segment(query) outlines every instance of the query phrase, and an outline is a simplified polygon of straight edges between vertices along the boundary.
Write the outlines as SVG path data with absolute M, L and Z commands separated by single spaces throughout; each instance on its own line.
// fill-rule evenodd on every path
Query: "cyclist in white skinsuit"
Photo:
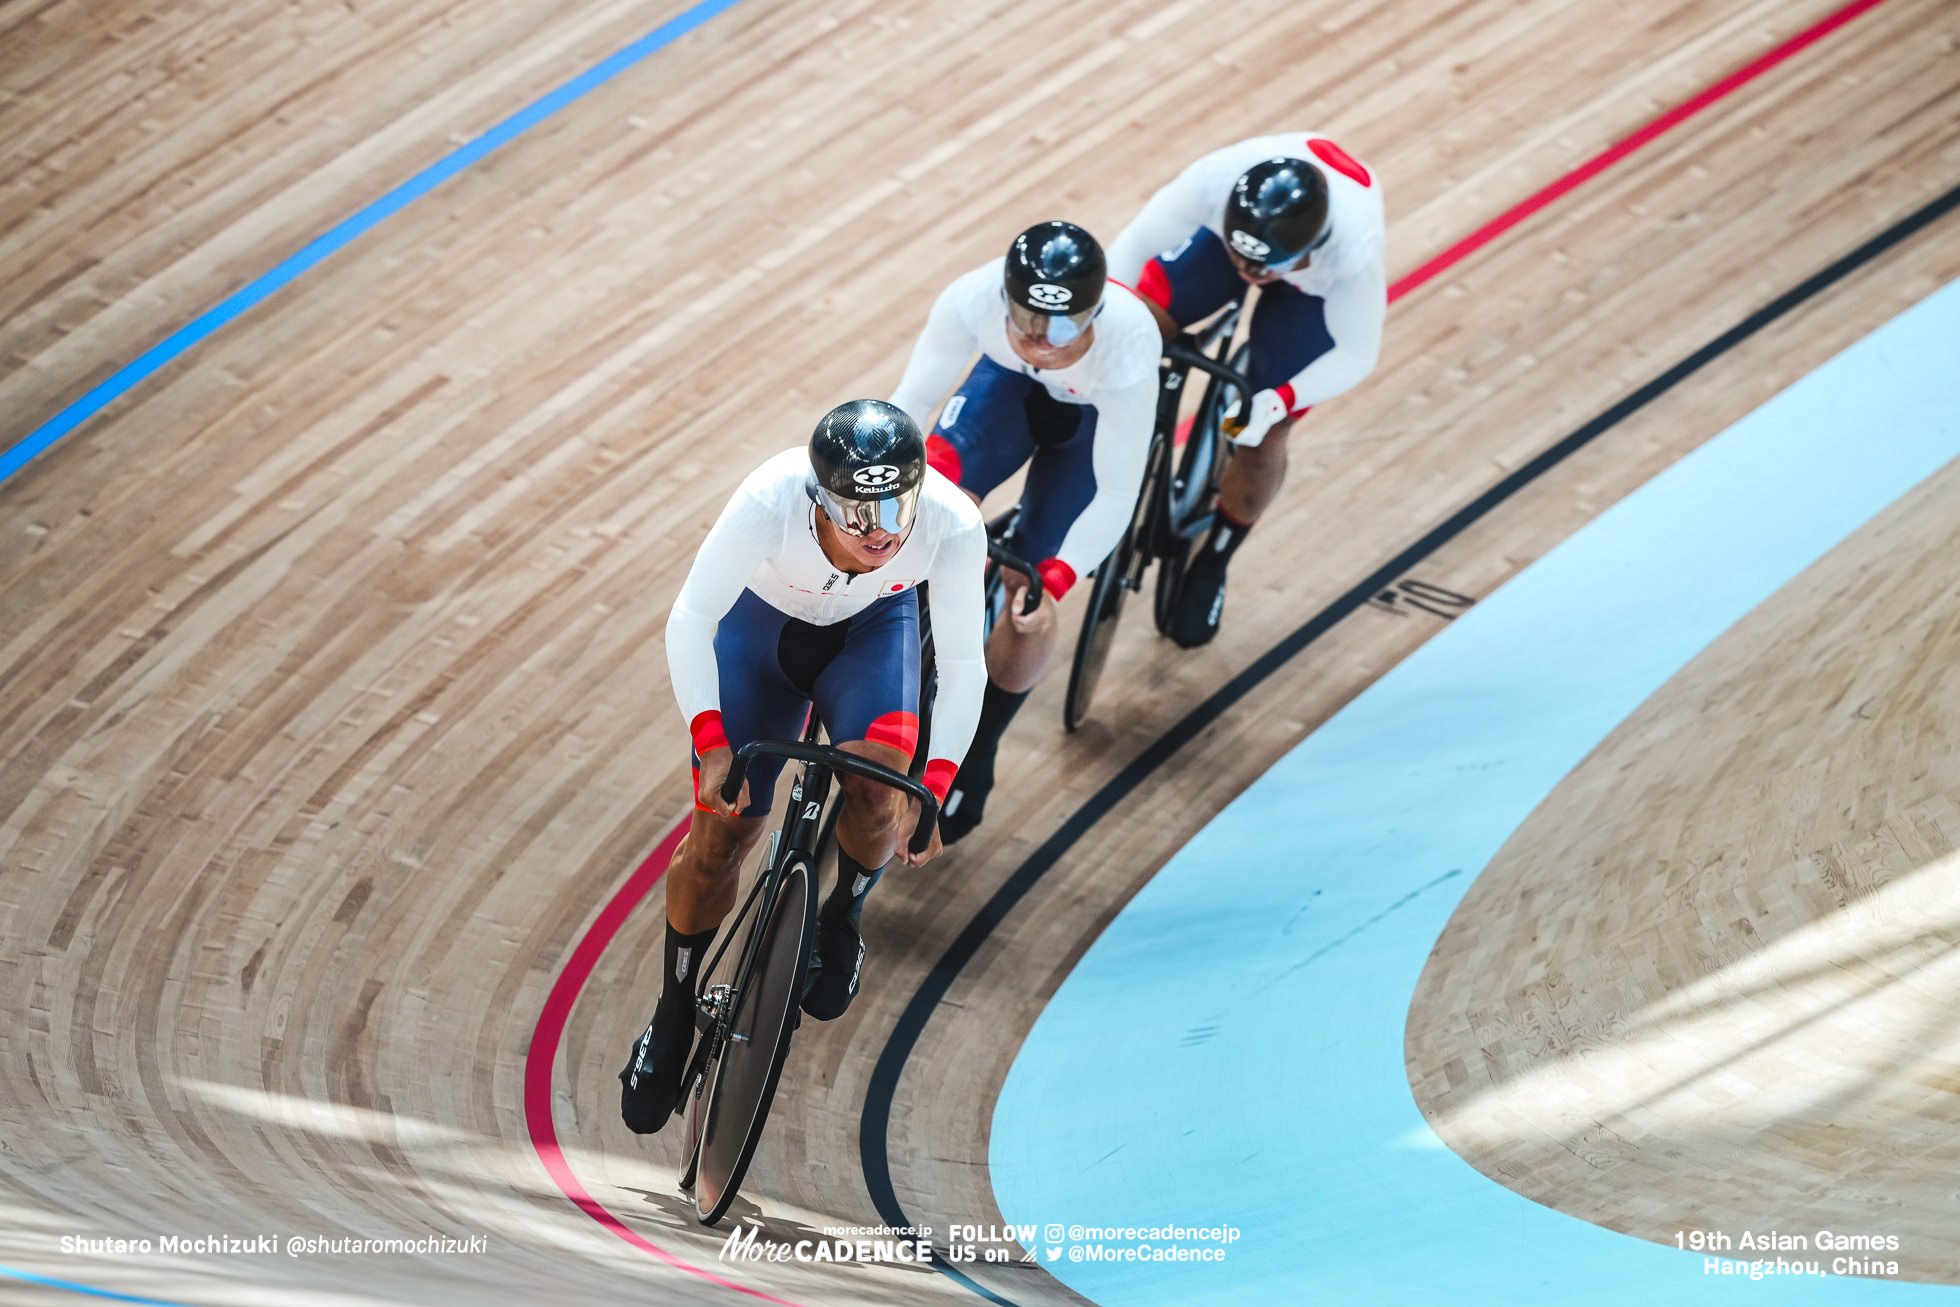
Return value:
M 978 500 L 1026 464 L 1020 515 L 1008 545 L 1041 573 L 1045 600 L 1034 615 L 1020 615 L 1022 583 L 1009 573 L 1009 620 L 997 624 L 987 650 L 988 683 L 974 742 L 941 819 L 941 832 L 952 843 L 979 823 L 992 782 L 998 739 L 1054 656 L 1058 634 L 1055 605 L 1079 577 L 1099 565 L 1120 540 L 1134 512 L 1155 423 L 1161 338 L 1147 307 L 1124 287 L 1107 287 L 1102 252 L 1088 232 L 1065 222 L 1046 222 L 1022 232 L 1005 256 L 959 277 L 938 297 L 892 401 L 923 424 L 977 350 L 981 356 L 940 414 L 927 444 L 932 465 Z
M 1170 627 L 1171 637 L 1186 648 L 1207 642 L 1218 629 L 1228 559 L 1281 489 L 1286 475 L 1286 436 L 1295 418 L 1365 379 L 1378 360 L 1386 306 L 1382 188 L 1370 170 L 1322 135 L 1295 132 L 1254 138 L 1205 155 L 1156 193 L 1110 248 L 1110 276 L 1134 287 L 1155 313 L 1166 339 L 1245 294 L 1248 284 L 1263 288 L 1251 317 L 1249 379 L 1255 391 L 1238 414 L 1237 449 L 1223 476 L 1215 528 L 1192 560 Z
M 670 616 L 665 637 L 674 691 L 693 738 L 697 810 L 666 877 L 667 922 L 661 999 L 621 1078 L 623 1118 L 638 1133 L 656 1132 L 673 1112 L 693 1033 L 694 983 L 717 928 L 734 904 L 740 862 L 761 834 L 782 759 L 757 758 L 734 806 L 720 798 L 735 747 L 754 739 L 798 738 L 813 704 L 836 746 L 905 772 L 919 743 L 918 584 L 931 583 L 938 685 L 924 784 L 943 799 L 957 773 L 978 717 L 985 671 L 981 634 L 986 532 L 976 506 L 927 464 L 923 436 L 901 409 L 865 399 L 838 407 L 820 424 L 810 446 L 772 457 L 746 479 L 704 541 Z M 805 1012 L 824 1021 L 842 1015 L 858 991 L 864 952 L 858 921 L 865 897 L 893 855 L 915 866 L 939 854 L 938 837 L 916 858 L 903 847 L 916 825 L 918 805 L 888 787 L 846 773 L 838 778 L 848 800 L 838 823 L 839 875 L 819 915 L 816 976 L 802 1003 Z

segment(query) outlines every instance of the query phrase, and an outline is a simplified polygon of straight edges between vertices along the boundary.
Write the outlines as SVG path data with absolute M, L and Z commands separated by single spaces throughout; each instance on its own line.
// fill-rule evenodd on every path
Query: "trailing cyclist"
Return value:
M 921 781 L 943 800 L 957 772 L 978 717 L 985 674 L 982 627 L 986 529 L 976 507 L 927 464 L 925 439 L 906 412 L 877 400 L 859 400 L 836 407 L 819 423 L 808 447 L 771 457 L 744 481 L 704 541 L 672 610 L 665 636 L 673 688 L 692 736 L 696 802 L 689 831 L 666 874 L 666 926 L 661 998 L 621 1077 L 623 1119 L 638 1133 L 658 1131 L 675 1109 L 694 1030 L 694 986 L 715 932 L 734 904 L 740 864 L 761 834 L 783 760 L 758 757 L 734 806 L 719 796 L 736 747 L 751 740 L 795 738 L 813 706 L 839 748 L 904 772 L 919 742 L 919 583 L 930 581 L 938 674 L 930 757 Z M 838 880 L 819 913 L 818 972 L 803 1000 L 803 1011 L 824 1021 L 844 1014 L 858 990 L 864 949 L 858 925 L 862 904 L 893 854 L 913 866 L 941 852 L 937 837 L 917 858 L 903 848 L 918 821 L 917 803 L 892 790 L 849 774 L 840 777 L 847 801 L 837 826 Z
M 1251 318 L 1249 379 L 1256 392 L 1241 405 L 1234 436 L 1236 450 L 1223 475 L 1213 529 L 1190 564 L 1170 627 L 1171 638 L 1186 649 L 1209 642 L 1219 626 L 1228 560 L 1282 487 L 1287 469 L 1286 436 L 1295 418 L 1362 381 L 1377 362 L 1386 306 L 1383 260 L 1384 218 L 1380 184 L 1366 167 L 1326 138 L 1310 133 L 1289 133 L 1249 139 L 1200 158 L 1154 195 L 1110 248 L 1110 277 L 1135 287 L 1156 316 L 1165 340 L 1245 294 L 1247 284 L 1262 288 Z
M 954 395 L 947 399 L 927 441 L 931 463 L 977 502 L 1025 464 L 1028 470 L 1009 547 L 1033 563 L 1043 579 L 1044 600 L 1030 616 L 1020 613 L 1027 580 L 1010 572 L 1007 620 L 997 624 L 987 646 L 987 680 L 980 721 L 964 766 L 941 814 L 940 831 L 952 843 L 979 824 L 991 786 L 999 738 L 1054 656 L 1058 630 L 1055 605 L 1079 577 L 1097 566 L 1121 538 L 1133 515 L 1153 433 L 1161 339 L 1148 309 L 1128 289 L 1107 286 L 1104 252 L 1089 233 L 1068 222 L 1040 222 L 1015 238 L 1007 255 L 959 277 L 938 296 L 892 401 L 923 424 L 976 350 L 982 354 Z

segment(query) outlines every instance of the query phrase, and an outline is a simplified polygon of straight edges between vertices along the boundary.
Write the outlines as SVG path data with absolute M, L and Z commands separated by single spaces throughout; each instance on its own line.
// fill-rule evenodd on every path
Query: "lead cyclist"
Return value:
M 689 830 L 667 873 L 662 990 L 653 1016 L 622 1072 L 622 1118 L 637 1133 L 657 1132 L 674 1112 L 694 1031 L 695 983 L 717 929 L 735 903 L 740 865 L 763 831 L 782 758 L 757 757 L 735 805 L 720 798 L 736 747 L 755 739 L 797 738 L 813 705 L 838 748 L 904 772 L 918 744 L 920 652 L 917 585 L 930 581 L 939 684 L 923 784 L 943 800 L 958 771 L 978 718 L 985 674 L 982 633 L 986 532 L 978 507 L 927 463 L 924 437 L 906 412 L 874 399 L 837 406 L 819 423 L 809 445 L 771 457 L 744 481 L 702 544 L 665 628 L 671 682 L 692 736 L 696 802 Z M 918 802 L 875 782 L 846 773 L 838 778 L 847 799 L 837 827 L 839 875 L 819 914 L 817 975 L 802 1001 L 803 1011 L 823 1021 L 843 1015 L 859 989 L 864 950 L 859 925 L 863 902 L 892 857 L 919 866 L 942 851 L 938 837 L 916 858 L 905 847 L 918 821 Z
M 1383 208 L 1380 184 L 1367 167 L 1320 134 L 1295 132 L 1252 138 L 1203 156 L 1157 192 L 1109 248 L 1110 277 L 1136 289 L 1155 315 L 1165 340 L 1245 294 L 1248 285 L 1262 288 L 1251 318 L 1249 379 L 1255 392 L 1234 417 L 1236 452 L 1224 471 L 1213 529 L 1190 563 L 1168 633 L 1183 648 L 1206 644 L 1219 629 L 1228 560 L 1281 490 L 1287 470 L 1286 437 L 1298 416 L 1360 383 L 1378 362 L 1386 306 Z

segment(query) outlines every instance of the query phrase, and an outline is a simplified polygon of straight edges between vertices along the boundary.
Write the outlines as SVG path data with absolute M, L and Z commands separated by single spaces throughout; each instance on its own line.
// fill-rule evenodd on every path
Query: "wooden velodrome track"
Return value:
M 0 487 L 0 1212 L 0 1263 L 119 1291 L 194 1302 L 737 1301 L 737 1296 L 614 1237 L 564 1197 L 532 1150 L 523 1071 L 544 999 L 597 912 L 687 810 L 685 735 L 667 685 L 660 627 L 699 538 L 741 476 L 843 397 L 888 393 L 933 294 L 1032 220 L 1063 215 L 1110 234 L 1187 158 L 1239 137 L 1296 125 L 1329 131 L 1384 179 L 1392 278 L 1830 12 L 1834 2 L 1388 5 L 1282 0 L 966 4 L 744 0 L 415 203 L 111 407 Z M 1052 675 L 1011 733 L 988 827 L 929 870 L 890 875 L 867 911 L 867 991 L 844 1021 L 803 1031 L 738 1215 L 783 1233 L 878 1220 L 860 1165 L 859 1121 L 872 1068 L 924 973 L 1025 856 L 1167 726 L 1384 560 L 1587 418 L 1960 179 L 1960 11 L 1939 0 L 1887 0 L 1397 303 L 1377 374 L 1300 425 L 1286 497 L 1239 557 L 1221 639 L 1182 655 L 1129 618 L 1090 726 L 1065 738 Z M 1641 935 L 1677 985 L 1940 861 L 1953 847 L 1954 735 L 1932 711 L 1954 613 L 1950 474 L 1857 545 L 1743 627 L 1564 787 L 1467 902 L 1450 938 L 1466 958 L 1411 1021 L 1411 1073 L 1445 1135 L 1485 1171 L 1540 1200 L 1648 1238 L 1670 1238 L 1684 1206 L 1745 1222 L 1797 1186 L 1926 1215 L 1951 1198 L 1952 1000 L 1941 998 L 1925 1060 L 1870 1059 L 1860 1139 L 1827 1148 L 1783 1058 L 1770 1105 L 1711 1122 L 1607 1096 L 1650 1134 L 1532 1114 L 1570 1041 L 1533 1018 L 1547 1002 L 1517 877 L 1602 930 L 1643 916 L 1639 866 L 1724 867 L 1700 933 Z M 0 2 L 0 438 L 10 445 L 156 340 L 353 210 L 679 11 L 604 3 L 66 5 Z M 985 1142 L 993 1095 L 1029 1022 L 1099 929 L 1182 841 L 1307 732 L 1437 629 L 1438 618 L 1369 607 L 1338 625 L 1144 781 L 996 928 L 925 1030 L 896 1087 L 889 1140 L 893 1189 L 918 1222 L 994 1221 Z M 1414 577 L 1476 597 L 1804 372 L 1960 273 L 1960 222 L 1919 234 L 1666 394 L 1436 553 Z M 715 1263 L 672 1190 L 672 1138 L 637 1141 L 617 1123 L 615 1071 L 652 998 L 660 935 L 657 889 L 604 952 L 566 1027 L 551 1103 L 565 1157 L 597 1202 L 680 1260 Z M 62 1257 L 60 1235 L 487 1235 L 487 1253 L 447 1257 Z M 933 1271 L 788 1266 L 729 1273 L 797 1303 L 970 1299 Z M 1586 1044 L 1634 1002 L 1574 956 L 1552 997 Z M 986 1281 L 1020 1302 L 1071 1297 L 1033 1267 Z M 1938 917 L 1893 964 L 1954 940 L 1954 920 Z M 1739 1162 L 1765 1129 L 1794 1122 L 1812 1133 Z M 1776 899 L 1747 933 L 1717 897 Z M 1781 678 L 1769 728 L 1755 719 L 1755 677 Z M 1811 878 L 1778 898 L 1760 886 L 1798 862 Z M 77 1300 L 12 1281 L 6 1301 Z M 1955 1279 L 1951 1257 L 1913 1266 L 1917 1278 Z

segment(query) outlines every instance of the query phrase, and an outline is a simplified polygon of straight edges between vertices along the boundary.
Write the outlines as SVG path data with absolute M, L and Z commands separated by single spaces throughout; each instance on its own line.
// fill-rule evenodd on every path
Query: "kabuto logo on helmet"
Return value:
M 1271 247 L 1266 243 L 1258 239 L 1242 228 L 1231 231 L 1230 241 L 1234 249 L 1246 258 L 1256 261 L 1264 261 L 1271 252 Z
M 1038 305 L 1049 308 L 1062 308 L 1067 306 L 1073 298 L 1073 293 L 1069 288 L 1049 283 L 1037 283 L 1029 287 L 1028 296 Z
M 880 488 L 890 485 L 898 480 L 902 476 L 899 468 L 889 465 L 877 465 L 855 470 L 851 477 L 856 484 L 870 488 Z

